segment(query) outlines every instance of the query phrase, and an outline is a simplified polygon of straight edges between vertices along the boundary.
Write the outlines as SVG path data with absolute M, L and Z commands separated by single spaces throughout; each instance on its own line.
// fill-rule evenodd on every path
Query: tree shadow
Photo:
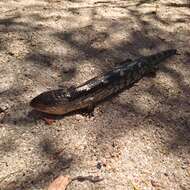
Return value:
M 158 13 L 157 15 L 156 11 L 152 11 L 145 14 L 151 17 L 151 18 L 160 23 L 164 25 L 169 25 L 169 21 L 167 20 L 161 19 L 159 15 L 158 17 Z
M 5 153 L 10 152 L 14 152 L 16 149 L 17 145 L 15 143 L 15 139 L 11 138 L 1 138 L 0 148 L 0 152 L 4 152 Z
M 44 139 L 40 142 L 39 147 L 41 150 L 42 156 L 46 157 L 51 162 L 48 162 L 49 167 L 44 168 L 36 174 L 34 173 L 28 175 L 27 171 L 18 175 L 15 180 L 10 182 L 7 184 L 1 184 L 0 188 L 3 190 L 16 190 L 14 189 L 25 190 L 29 189 L 32 187 L 42 187 L 40 188 L 46 187 L 51 179 L 59 175 L 69 168 L 70 168 L 74 157 L 69 155 L 61 150 L 58 150 L 55 146 L 55 142 L 53 142 L 49 139 L 48 138 Z
M 136 6 L 140 6 L 144 4 L 148 4 L 156 2 L 158 0 L 140 0 L 136 5 Z
M 43 53 L 34 52 L 26 56 L 26 61 L 31 61 L 35 64 L 39 64 L 45 66 L 45 67 L 49 67 L 52 66 L 53 62 L 56 58 L 55 56 Z
M 96 33 L 95 32 L 92 26 L 90 26 L 92 25 L 85 27 L 75 30 L 71 32 L 64 32 L 56 33 L 53 35 L 64 42 L 66 42 L 71 46 L 75 48 L 80 51 L 82 55 L 84 53 L 85 58 L 88 59 L 96 57 L 96 55 L 98 55 L 106 49 L 102 48 L 99 48 L 93 47 L 93 43 L 100 41 L 101 41 L 101 43 L 109 37 L 109 35 L 108 34 L 104 32 Z M 79 39 L 75 39 L 78 37 L 79 37 Z M 93 36 L 94 35 L 96 36 Z
M 185 80 L 184 76 L 183 76 L 177 71 L 170 67 L 167 67 L 163 65 L 161 69 L 161 71 L 165 73 L 170 75 L 173 79 L 175 79 L 176 84 L 178 85 L 184 94 L 188 94 L 190 92 L 190 88 L 189 86 L 185 84 L 184 80 Z
M 17 18 L 20 18 L 20 16 L 13 16 L 13 17 L 2 19 L 0 19 L 0 26 L 4 26 L 9 27 L 9 26 L 17 24 L 15 21 Z
M 130 32 L 130 39 L 126 41 L 123 41 L 108 48 L 98 45 L 103 43 L 109 41 L 111 37 L 108 31 L 111 29 L 115 30 L 115 22 L 109 21 L 109 19 L 102 19 L 101 22 L 109 23 L 107 31 L 101 32 L 97 32 L 94 27 L 100 21 L 92 16 L 92 25 L 86 27 L 78 28 L 69 31 L 59 32 L 54 32 L 53 35 L 55 38 L 63 43 L 67 43 L 71 47 L 78 51 L 80 53 L 74 57 L 67 58 L 69 62 L 75 60 L 79 61 L 96 59 L 98 61 L 97 66 L 103 71 L 108 68 L 113 67 L 111 65 L 118 61 L 121 61 L 124 54 L 131 55 L 137 57 L 142 55 L 144 49 L 151 51 L 160 49 L 164 46 L 173 46 L 173 44 L 163 40 L 156 36 L 149 35 L 152 29 L 161 34 L 165 32 L 158 28 L 154 27 L 151 23 L 146 21 L 141 18 L 142 14 L 138 11 L 130 8 L 127 8 L 132 18 L 134 18 L 140 26 L 140 30 L 134 30 Z M 51 54 L 47 53 L 41 53 L 37 51 L 27 54 L 24 60 L 34 63 L 34 65 L 39 65 L 43 68 L 48 68 L 54 66 L 53 62 L 58 58 L 58 55 Z M 27 27 L 27 31 L 31 29 L 35 31 L 36 27 L 32 27 L 27 24 L 20 22 L 14 21 L 19 17 L 15 17 L 2 20 L 0 25 L 4 25 L 9 27 L 15 25 Z M 75 76 L 75 69 L 70 72 L 65 71 L 64 67 L 60 73 L 63 77 L 63 81 L 69 80 Z M 154 12 L 150 14 L 153 20 L 158 20 L 161 24 L 165 25 L 170 23 L 161 20 Z M 107 55 L 109 58 L 109 62 L 102 63 L 106 58 Z M 138 6 L 148 1 L 140 1 L 140 4 L 137 4 Z M 126 20 L 128 17 L 118 20 L 118 24 L 121 20 Z M 39 20 L 39 14 L 36 18 L 34 14 L 34 19 Z M 131 104 L 130 106 L 131 110 L 133 110 Z M 40 20 L 44 18 L 40 16 Z M 178 76 L 177 80 L 181 80 Z M 23 122 L 22 118 L 20 121 L 18 122 Z M 79 11 L 81 9 L 75 9 Z M 186 87 L 183 88 L 186 89 Z
M 52 36 L 56 38 L 55 39 L 60 41 L 64 44 L 68 44 L 72 48 L 79 52 L 79 55 L 72 57 L 68 58 L 68 61 L 72 62 L 74 60 L 80 61 L 96 59 L 97 60 L 96 64 L 102 72 L 113 66 L 111 65 L 116 63 L 114 62 L 122 61 L 122 55 L 126 54 L 131 55 L 137 57 L 142 55 L 144 49 L 151 51 L 160 50 L 163 46 L 172 47 L 173 44 L 163 40 L 163 39 L 154 35 L 154 36 L 149 34 L 154 31 L 161 34 L 165 32 L 158 28 L 154 26 L 150 23 L 141 18 L 142 14 L 138 11 L 129 8 L 128 10 L 131 16 L 137 21 L 140 26 L 140 30 L 134 30 L 130 32 L 130 39 L 126 41 L 123 41 L 110 47 L 111 48 L 106 48 L 103 46 L 98 46 L 98 45 L 110 40 L 111 37 L 108 31 L 111 29 L 115 30 L 115 22 L 110 22 L 109 19 L 100 20 L 106 23 L 109 22 L 107 31 L 101 32 L 97 32 L 94 27 L 94 26 L 98 24 L 99 20 L 95 19 L 92 14 L 92 25 L 87 26 L 68 31 L 60 32 L 54 32 Z M 33 62 L 37 64 L 42 64 L 46 67 L 51 67 L 53 62 L 57 57 L 57 55 L 53 56 L 44 54 L 37 53 L 29 54 L 27 55 L 26 60 L 28 59 Z M 123 110 L 127 107 L 132 113 L 139 115 L 136 111 L 139 107 L 135 108 L 135 105 L 128 103 L 126 105 L 119 104 Z M 146 16 L 152 16 L 152 19 L 157 21 L 164 25 L 169 25 L 170 21 L 165 22 L 165 21 L 161 19 L 154 12 Z M 173 78 L 178 81 L 182 80 L 173 73 L 176 71 L 170 71 L 165 68 L 165 71 L 170 72 Z M 159 91 L 159 96 L 164 96 L 162 91 L 156 90 Z M 69 80 L 75 76 L 69 73 L 68 76 L 70 76 Z M 109 63 L 105 61 L 107 55 L 109 58 Z M 152 92 L 153 97 L 157 95 L 157 93 Z M 128 18 L 121 18 L 124 20 Z M 186 86 L 182 89 L 185 90 Z M 81 9 L 75 9 L 79 11 Z M 183 93 L 187 93 L 188 90 Z M 142 4 L 146 2 L 141 2 Z M 165 35 L 170 35 L 169 33 Z M 62 72 L 64 73 L 64 69 Z M 120 22 L 120 20 L 117 21 Z
M 71 30 L 67 29 L 62 31 L 58 31 L 46 26 L 40 26 L 35 23 L 25 23 L 20 21 L 16 21 L 17 17 L 0 20 L 0 31 L 5 34 L 7 32 L 23 32 L 34 33 L 40 30 L 47 30 L 51 31 L 49 36 L 54 38 L 55 41 L 61 42 L 63 46 L 66 44 L 73 49 L 78 52 L 78 54 L 66 57 L 58 56 L 60 55 L 46 52 L 44 46 L 40 45 L 36 48 L 30 42 L 27 47 L 32 51 L 27 54 L 22 61 L 28 61 L 33 63 L 30 65 L 31 73 L 33 68 L 37 68 L 38 74 L 32 76 L 32 80 L 36 80 L 44 69 L 54 69 L 54 62 L 62 58 L 70 63 L 76 61 L 81 64 L 86 60 L 92 61 L 92 65 L 94 65 L 102 72 L 112 67 L 116 62 L 120 62 L 129 57 L 137 58 L 142 55 L 159 51 L 177 45 L 180 40 L 173 32 L 166 31 L 155 26 L 152 22 L 159 22 L 163 25 L 170 26 L 171 22 L 170 19 L 166 22 L 158 17 L 155 17 L 155 13 L 151 13 L 153 21 L 148 21 L 142 17 L 146 15 L 138 11 L 127 6 L 122 6 L 129 12 L 128 16 L 117 19 L 115 21 L 110 18 L 96 19 L 92 13 L 92 24 L 85 27 L 79 27 Z M 166 112 L 162 113 L 158 110 L 149 114 L 141 111 L 136 101 L 136 93 L 148 92 L 152 96 L 159 101 L 161 99 L 166 106 L 170 109 L 169 105 L 176 105 L 175 110 L 180 103 L 185 104 L 185 109 L 188 108 L 188 103 L 189 87 L 185 84 L 183 75 L 174 69 L 169 67 L 161 66 L 161 71 L 171 76 L 175 83 L 180 89 L 184 97 L 178 96 L 172 98 L 165 94 L 161 86 L 154 81 L 155 79 L 150 80 L 144 79 L 127 92 L 127 96 L 124 91 L 121 96 L 132 101 L 120 102 L 119 97 L 114 98 L 113 101 L 103 103 L 100 107 L 103 111 L 100 115 L 94 116 L 99 118 L 99 122 L 94 121 L 95 128 L 92 129 L 96 137 L 93 143 L 98 145 L 96 147 L 97 152 L 101 152 L 106 153 L 105 142 L 112 145 L 112 142 L 126 135 L 129 130 L 134 127 L 138 128 L 140 124 L 149 117 L 153 123 L 161 122 L 166 130 L 170 133 L 170 128 L 174 129 L 175 134 L 173 141 L 169 142 L 168 151 L 174 153 L 180 148 L 172 148 L 174 144 L 185 146 L 180 149 L 189 148 L 189 135 L 183 134 L 189 134 L 188 119 L 183 111 L 184 107 L 181 108 L 182 115 L 179 117 L 172 113 L 168 115 Z M 58 174 L 67 167 L 67 163 L 71 164 L 71 160 L 59 155 L 59 152 L 49 139 L 43 139 L 39 146 L 43 156 L 54 160 L 50 168 L 44 170 L 35 175 L 28 175 L 23 181 L 21 176 L 16 179 L 12 187 L 8 185 L 3 190 L 24 189 L 28 189 L 32 186 L 38 186 L 43 180 L 43 185 L 47 185 L 51 177 Z M 5 120 L 5 123 L 18 125 L 19 126 L 24 126 L 26 130 L 30 130 L 30 125 L 36 122 L 24 113 L 21 117 L 15 118 L 11 116 Z M 57 72 L 62 75 L 61 82 L 54 81 L 52 87 L 58 86 L 63 82 L 73 79 L 76 75 L 76 63 L 73 68 L 68 71 L 64 66 L 58 67 Z M 0 94 L 1 98 L 12 94 L 12 99 L 22 99 L 22 90 L 14 88 Z M 112 35 L 118 32 L 129 33 L 131 34 L 114 44 L 111 43 Z M 26 104 L 18 101 L 13 111 L 21 110 L 26 113 Z M 95 27 L 101 22 L 106 26 L 106 30 L 97 31 Z M 138 24 L 139 28 L 134 28 L 130 31 L 130 25 L 134 25 L 134 22 Z M 81 9 L 74 8 L 74 13 L 77 16 Z M 131 18 L 135 21 L 128 25 L 126 21 Z M 188 57 L 186 61 L 189 61 L 189 51 L 181 58 Z M 34 20 L 43 20 L 43 17 L 39 18 L 33 16 Z M 114 119 L 109 117 L 112 113 L 116 114 Z M 30 8 L 42 9 L 42 7 L 35 6 Z M 176 39 L 172 41 L 166 40 L 171 38 Z M 109 46 L 105 45 L 108 41 L 111 45 Z M 141 1 L 139 6 L 146 2 Z M 7 151 L 12 150 L 8 146 Z M 93 13 L 94 8 L 90 7 Z M 73 7 L 71 9 L 67 11 L 73 11 Z M 171 62 L 176 62 L 173 58 Z M 114 5 L 115 8 L 120 5 Z M 176 64 L 180 63 L 178 59 Z M 54 10 L 49 7 L 48 9 Z

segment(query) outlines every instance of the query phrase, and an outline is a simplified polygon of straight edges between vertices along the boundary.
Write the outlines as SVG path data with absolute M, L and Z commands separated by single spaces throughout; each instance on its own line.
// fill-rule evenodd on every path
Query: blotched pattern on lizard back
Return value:
M 145 75 L 154 70 L 160 62 L 177 53 L 175 49 L 171 49 L 169 50 L 163 51 L 157 54 L 142 57 L 133 61 L 124 63 L 116 67 L 110 71 L 103 75 L 94 78 L 79 86 L 74 89 L 62 89 L 45 92 L 41 94 L 35 98 L 31 101 L 31 106 L 40 111 L 49 113 L 54 114 L 64 114 L 68 112 L 87 107 L 100 101 L 111 95 L 120 91 L 120 90 L 133 84 L 139 80 Z

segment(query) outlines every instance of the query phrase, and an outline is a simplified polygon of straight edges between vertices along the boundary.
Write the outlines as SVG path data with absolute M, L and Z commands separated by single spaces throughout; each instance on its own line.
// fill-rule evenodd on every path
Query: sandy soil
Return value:
M 0 108 L 7 111 L 0 113 L 0 190 L 44 190 L 53 179 L 60 174 L 73 176 L 82 175 L 99 175 L 105 178 L 102 182 L 94 184 L 87 182 L 73 182 L 68 189 L 76 190 L 99 189 L 110 190 L 152 190 L 156 189 L 177 190 L 190 190 L 190 21 L 190 6 L 189 1 L 171 1 L 167 0 L 155 1 L 142 0 L 133 1 L 116 0 L 118 1 L 84 0 L 1 0 L 0 7 Z M 78 114 L 65 117 L 49 125 L 36 117 L 32 113 L 28 103 L 33 97 L 46 90 L 53 89 L 64 86 L 77 85 L 98 74 L 107 70 L 126 58 L 135 58 L 157 52 L 169 48 L 177 48 L 180 54 L 165 62 L 161 66 L 155 78 L 145 78 L 133 87 L 114 98 L 96 107 L 94 117 L 89 118 Z

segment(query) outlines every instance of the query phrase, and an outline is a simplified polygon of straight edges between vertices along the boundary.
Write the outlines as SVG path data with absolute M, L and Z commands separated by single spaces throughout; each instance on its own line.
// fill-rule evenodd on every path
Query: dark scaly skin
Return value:
M 160 62 L 176 54 L 176 49 L 172 49 L 164 51 L 157 54 L 142 57 L 133 61 L 127 61 L 121 65 L 117 66 L 112 70 L 103 75 L 96 77 L 73 89 L 61 89 L 49 91 L 43 93 L 34 98 L 29 104 L 36 110 L 50 114 L 59 115 L 63 115 L 70 112 L 85 108 L 91 108 L 99 102 L 112 95 L 119 92 L 123 89 L 132 85 L 139 80 L 144 76 L 150 73 L 154 72 Z

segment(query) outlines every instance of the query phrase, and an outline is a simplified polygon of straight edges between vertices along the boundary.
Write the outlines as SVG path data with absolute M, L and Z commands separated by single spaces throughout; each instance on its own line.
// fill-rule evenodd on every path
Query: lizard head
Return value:
M 67 113 L 68 105 L 69 105 L 68 103 L 69 101 L 67 95 L 64 90 L 60 89 L 61 90 L 55 90 L 44 92 L 40 94 L 31 100 L 30 105 L 32 108 L 41 112 L 48 113 L 48 114 L 63 115 L 66 111 Z

